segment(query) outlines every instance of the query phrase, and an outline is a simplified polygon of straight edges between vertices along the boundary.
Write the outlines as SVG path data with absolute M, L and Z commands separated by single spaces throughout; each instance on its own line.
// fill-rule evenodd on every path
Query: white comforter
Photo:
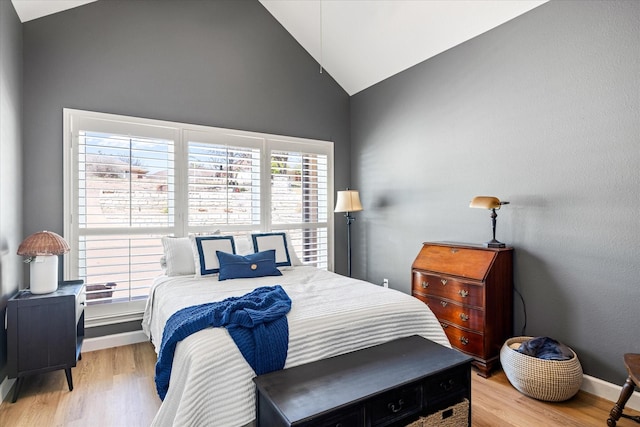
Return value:
M 184 307 L 246 294 L 257 287 L 281 284 L 293 302 L 288 316 L 290 339 L 285 368 L 333 356 L 382 343 L 393 339 L 417 334 L 449 347 L 449 343 L 437 319 L 425 304 L 404 293 L 311 267 L 296 267 L 283 271 L 283 276 L 218 281 L 217 276 L 197 279 L 192 276 L 163 277 L 156 280 L 148 301 L 143 320 L 143 330 L 150 336 L 157 352 L 160 347 L 164 325 L 173 313 Z M 168 392 L 153 422 L 153 426 L 242 426 L 255 419 L 255 389 L 252 379 L 255 374 L 241 354 L 225 328 L 210 328 L 192 335 L 177 345 Z

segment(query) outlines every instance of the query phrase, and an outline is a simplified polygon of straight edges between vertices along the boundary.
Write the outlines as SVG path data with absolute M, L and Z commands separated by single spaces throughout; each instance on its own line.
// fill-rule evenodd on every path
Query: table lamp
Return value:
M 56 233 L 47 230 L 35 233 L 26 238 L 20 245 L 18 249 L 17 254 L 28 258 L 24 261 L 30 264 L 30 291 L 34 294 L 44 294 L 56 291 L 58 286 L 58 256 L 68 252 L 70 249 L 66 241 Z
M 502 205 L 510 204 L 509 202 L 501 201 L 496 197 L 490 196 L 477 196 L 472 199 L 469 207 L 475 208 L 479 208 L 488 209 L 492 211 L 491 217 L 492 221 L 492 227 L 493 237 L 491 241 L 484 243 L 484 246 L 490 248 L 503 248 L 507 245 L 496 240 L 495 234 L 496 234 L 496 222 L 497 215 L 496 210 L 500 209 Z

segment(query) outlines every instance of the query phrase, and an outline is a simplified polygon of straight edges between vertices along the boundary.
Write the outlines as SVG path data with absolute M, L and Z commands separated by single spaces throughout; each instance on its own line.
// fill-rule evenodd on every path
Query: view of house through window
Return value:
M 65 145 L 69 154 L 65 161 L 65 236 L 72 250 L 65 258 L 65 279 L 80 278 L 86 280 L 88 307 L 96 306 L 97 316 L 109 317 L 125 312 L 140 311 L 155 278 L 164 273 L 159 259 L 163 256 L 161 237 L 168 235 L 180 237 L 218 232 L 247 240 L 252 232 L 285 231 L 289 234 L 296 254 L 306 264 L 330 269 L 332 257 L 328 240 L 331 208 L 333 148 L 332 143 L 127 117 L 65 109 Z

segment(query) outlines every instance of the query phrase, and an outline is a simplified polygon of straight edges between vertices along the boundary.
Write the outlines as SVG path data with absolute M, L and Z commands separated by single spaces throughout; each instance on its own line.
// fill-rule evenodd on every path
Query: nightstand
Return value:
M 17 379 L 12 402 L 16 402 L 24 377 L 60 369 L 65 369 L 69 391 L 73 390 L 71 369 L 79 359 L 84 335 L 84 310 L 86 299 L 86 294 L 83 280 L 61 282 L 57 290 L 48 294 L 33 294 L 27 290 L 21 291 L 7 302 L 7 331 L 8 377 Z

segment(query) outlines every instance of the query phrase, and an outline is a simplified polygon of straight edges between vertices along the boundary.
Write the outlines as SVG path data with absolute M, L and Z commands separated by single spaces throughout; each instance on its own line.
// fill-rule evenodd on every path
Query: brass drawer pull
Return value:
M 466 298 L 468 296 L 469 292 L 466 290 L 459 290 L 458 293 L 461 297 Z
M 454 254 L 458 252 L 459 250 L 455 248 L 451 248 L 450 251 L 453 255 Z
M 441 307 L 445 307 L 449 304 L 445 301 L 440 301 L 440 304 L 443 306 Z
M 468 321 L 469 319 L 469 315 L 468 315 L 464 313 L 460 313 L 460 315 L 459 316 L 462 321 Z
M 427 288 L 429 285 L 430 284 L 426 281 L 422 281 L 422 288 Z
M 463 336 L 464 337 L 460 337 L 460 341 L 463 345 L 467 345 L 469 341 L 468 338 L 467 338 Z
M 444 287 L 447 283 L 449 281 L 446 279 L 440 279 L 441 282 Z

